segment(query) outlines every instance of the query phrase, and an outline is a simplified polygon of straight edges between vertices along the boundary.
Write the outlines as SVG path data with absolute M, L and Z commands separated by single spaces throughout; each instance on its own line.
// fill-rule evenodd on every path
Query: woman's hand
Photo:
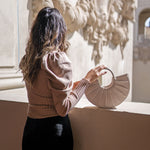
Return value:
M 86 80 L 90 82 L 88 83 L 91 83 L 95 81 L 98 77 L 103 75 L 107 73 L 106 71 L 104 72 L 100 72 L 107 67 L 103 66 L 105 65 L 99 65 L 101 66 L 97 66 L 96 68 L 90 70 L 85 77 Z

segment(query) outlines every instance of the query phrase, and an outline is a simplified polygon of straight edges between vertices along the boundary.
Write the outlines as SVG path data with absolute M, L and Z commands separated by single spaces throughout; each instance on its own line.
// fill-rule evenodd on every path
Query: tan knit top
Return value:
M 78 84 L 75 89 L 72 89 L 73 85 L 72 80 L 72 69 L 70 60 L 68 58 L 64 52 L 57 51 L 53 51 L 45 55 L 42 60 L 41 67 L 36 80 L 35 81 L 32 87 L 30 86 L 26 83 L 29 104 L 28 107 L 28 116 L 32 118 L 43 118 L 55 116 L 63 116 L 67 115 L 67 114 L 71 108 L 75 106 L 82 96 L 83 95 L 86 88 L 89 84 L 88 80 L 82 79 Z

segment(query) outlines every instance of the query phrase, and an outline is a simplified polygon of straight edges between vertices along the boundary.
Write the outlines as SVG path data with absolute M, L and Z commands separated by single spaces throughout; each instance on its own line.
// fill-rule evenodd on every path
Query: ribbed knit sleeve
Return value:
M 81 80 L 74 90 L 72 90 L 72 69 L 70 60 L 68 58 L 64 52 L 52 51 L 54 52 L 52 52 L 48 54 L 43 57 L 43 61 L 42 68 L 46 70 L 48 78 L 49 78 L 49 88 L 52 93 L 52 95 L 54 106 L 58 114 L 58 115 L 63 116 L 67 115 L 67 114 L 71 108 L 75 106 L 82 96 L 83 95 L 86 88 L 89 84 L 87 80 L 83 79 Z
M 69 98 L 71 101 L 71 105 L 72 103 L 71 108 L 72 108 L 76 105 L 79 100 L 80 100 L 84 93 L 86 88 L 89 84 L 89 82 L 87 80 L 83 79 L 82 79 L 78 84 L 75 89 L 72 90 L 70 95 Z

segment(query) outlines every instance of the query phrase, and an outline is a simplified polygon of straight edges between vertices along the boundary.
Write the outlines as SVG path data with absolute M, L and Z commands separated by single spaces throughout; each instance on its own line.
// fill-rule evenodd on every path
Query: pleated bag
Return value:
M 103 86 L 103 87 L 100 85 L 98 80 L 95 81 L 88 86 L 85 91 L 85 94 L 88 100 L 93 104 L 99 107 L 108 108 L 114 108 L 120 104 L 125 100 L 129 93 L 130 85 L 128 74 L 125 74 L 118 76 L 115 77 L 113 72 L 108 68 L 105 68 L 112 73 L 112 79 L 111 83 L 107 86 Z

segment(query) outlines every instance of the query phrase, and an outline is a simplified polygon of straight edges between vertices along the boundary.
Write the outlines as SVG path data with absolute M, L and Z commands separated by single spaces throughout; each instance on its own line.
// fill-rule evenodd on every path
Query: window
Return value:
M 148 18 L 147 18 L 145 22 L 145 26 L 144 35 L 145 39 L 150 39 L 150 17 Z

